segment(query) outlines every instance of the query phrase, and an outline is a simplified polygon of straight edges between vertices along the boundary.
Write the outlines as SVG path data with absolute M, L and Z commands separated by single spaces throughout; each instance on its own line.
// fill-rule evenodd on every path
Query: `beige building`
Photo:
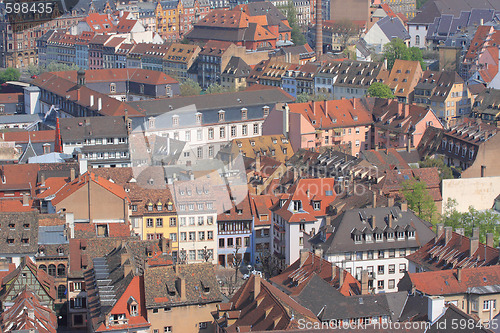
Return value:
M 251 68 L 242 58 L 238 57 L 231 57 L 231 58 L 227 65 L 221 74 L 221 83 L 222 87 L 229 91 L 236 91 L 245 89 L 247 87 L 246 78 L 250 75 Z
M 445 203 L 450 199 L 456 200 L 457 205 L 455 208 L 458 212 L 467 212 L 470 206 L 471 206 L 478 210 L 491 209 L 495 199 L 500 192 L 500 176 L 494 177 L 472 178 L 447 179 L 443 179 L 442 184 L 442 190 L 443 202 Z M 467 191 L 462 190 L 467 188 Z
M 214 332 L 215 330 L 211 313 L 216 310 L 216 305 L 222 301 L 222 296 L 216 279 L 213 265 L 208 263 L 197 264 L 151 267 L 145 271 L 144 280 L 147 315 L 148 320 L 151 325 L 150 333 L 177 332 L 187 333 L 202 332 Z
M 454 305 L 467 314 L 477 316 L 482 324 L 489 322 L 499 313 L 500 292 L 498 286 L 500 283 L 500 269 L 496 266 L 479 267 L 462 269 L 461 268 L 417 273 L 406 273 L 398 285 L 400 291 L 406 290 L 415 293 L 430 296 L 444 296 L 444 301 Z

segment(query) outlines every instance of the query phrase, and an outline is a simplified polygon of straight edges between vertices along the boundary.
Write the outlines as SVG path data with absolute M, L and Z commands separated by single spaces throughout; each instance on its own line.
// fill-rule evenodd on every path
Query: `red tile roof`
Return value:
M 5 200 L 0 200 L 0 212 L 27 212 L 32 211 L 37 209 L 33 207 L 33 200 L 29 199 L 29 204 L 26 206 L 23 205 L 23 200 L 15 199 L 3 199 Z
M 110 16 L 106 14 L 92 13 L 87 15 L 82 21 L 86 22 L 89 26 L 92 31 L 101 33 L 106 32 L 110 32 L 115 31 L 115 27 L 112 20 Z
M 411 284 L 419 291 L 428 295 L 440 295 L 463 294 L 467 293 L 469 288 L 487 286 L 500 285 L 500 270 L 498 266 L 490 266 L 486 267 L 471 268 L 461 269 L 459 274 L 457 269 L 449 270 L 444 270 L 416 273 L 408 273 Z
M 289 104 L 290 112 L 299 113 L 317 129 L 339 128 L 368 125 L 372 123 L 372 118 L 370 113 L 360 99 L 346 99 L 342 100 L 333 100 L 317 102 L 299 103 Z
M 32 195 L 34 195 L 34 189 L 36 185 L 38 171 L 40 170 L 39 165 L 35 164 L 8 164 L 0 166 L 0 179 L 3 179 L 0 185 L 0 192 L 6 191 L 19 190 L 30 190 Z
M 0 93 L 0 103 L 5 103 L 3 104 L 11 103 L 15 103 L 22 102 L 23 100 L 23 93 Z
M 266 194 L 266 195 L 251 196 L 251 201 L 253 214 L 255 218 L 254 223 L 255 226 L 267 226 L 271 224 L 271 218 L 272 214 L 271 209 L 277 202 L 278 198 L 273 195 Z
M 161 84 L 171 84 L 179 82 L 166 74 L 158 71 L 149 70 L 137 68 L 118 68 L 114 69 L 108 69 L 86 70 L 85 73 L 85 79 L 87 83 L 110 82 L 125 82 L 129 81 L 141 83 L 154 84 L 158 85 Z M 62 71 L 60 72 L 51 73 L 76 84 L 77 80 L 77 71 Z
M 281 274 L 271 278 L 271 282 L 283 289 L 289 294 L 293 296 L 299 295 L 308 282 L 315 274 L 337 289 L 345 296 L 359 295 L 361 292 L 361 284 L 348 272 L 340 268 L 318 256 L 309 252 L 306 259 L 302 265 L 300 263 L 301 260 L 299 259 L 285 269 Z M 340 273 L 344 274 L 343 283 L 344 284 L 340 285 Z M 335 269 L 335 275 L 331 275 Z M 292 284 L 292 281 L 297 282 Z
M 41 199 L 45 199 L 49 196 L 54 195 L 64 186 L 68 183 L 69 179 L 66 177 L 53 177 L 46 179 L 46 180 L 44 184 L 40 184 L 37 188 L 37 198 Z
M 459 267 L 468 268 L 478 266 L 483 266 L 496 265 L 498 262 L 500 250 L 480 243 L 477 250 L 472 255 L 470 252 L 470 239 L 467 237 L 453 231 L 450 238 L 447 243 L 444 232 L 437 240 L 433 239 L 419 249 L 415 252 L 407 256 L 407 259 L 422 267 L 426 270 L 440 270 Z
M 32 143 L 39 142 L 55 142 L 55 130 L 45 130 L 43 131 L 21 131 L 5 132 L 1 134 L 4 141 L 12 141 L 18 143 L 27 143 L 30 139 Z

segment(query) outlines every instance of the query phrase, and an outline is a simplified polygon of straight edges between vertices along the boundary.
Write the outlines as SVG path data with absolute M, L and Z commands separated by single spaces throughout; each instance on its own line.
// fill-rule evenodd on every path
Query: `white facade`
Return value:
M 427 42 L 426 38 L 428 27 L 427 25 L 420 24 L 416 24 L 408 23 L 408 30 L 410 37 L 410 47 L 427 48 Z
M 179 240 L 178 245 L 179 249 L 179 255 L 182 256 L 180 253 L 185 251 L 186 264 L 204 262 L 203 253 L 206 245 L 207 250 L 213 253 L 211 262 L 215 264 L 218 256 L 217 251 L 217 225 L 216 220 L 217 216 L 215 212 L 207 214 L 192 212 L 179 211 L 180 205 L 178 205 L 179 235 Z M 189 204 L 185 207 L 189 210 Z
M 371 29 L 365 34 L 364 38 L 368 46 L 374 47 L 376 53 L 381 53 L 384 51 L 383 47 L 385 46 L 384 45 L 390 42 L 390 40 L 382 30 L 377 23 L 371 27 Z
M 373 284 L 369 287 L 373 287 L 376 293 L 385 292 L 396 292 L 398 283 L 408 269 L 408 261 L 405 256 L 415 252 L 417 248 L 404 248 L 400 249 L 391 249 L 367 251 L 346 252 L 333 254 L 324 256 L 326 260 L 331 262 L 340 267 L 342 267 L 352 274 L 356 279 L 361 280 L 361 271 L 366 270 L 369 272 L 369 276 L 373 278 Z

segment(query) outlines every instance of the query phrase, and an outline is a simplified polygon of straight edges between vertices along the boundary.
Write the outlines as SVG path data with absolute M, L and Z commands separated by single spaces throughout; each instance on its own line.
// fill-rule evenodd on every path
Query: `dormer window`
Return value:
M 302 204 L 300 200 L 294 200 L 293 203 L 293 207 L 294 211 L 300 211 L 302 208 Z
M 280 199 L 280 207 L 283 207 L 285 205 L 286 201 L 285 199 Z
M 148 211 L 153 211 L 153 203 L 150 202 L 147 206 Z
M 24 229 L 29 229 L 30 228 L 30 224 L 28 223 L 24 223 L 23 226 Z
M 179 116 L 177 115 L 173 115 L 172 118 L 172 125 L 175 126 L 179 126 Z
M 167 210 L 170 211 L 174 210 L 173 209 L 173 203 L 172 202 L 168 202 L 167 206 Z
M 130 315 L 133 316 L 137 316 L 138 314 L 138 308 L 136 304 L 131 304 L 130 307 Z
M 387 235 L 387 239 L 392 240 L 394 237 L 394 233 L 392 232 L 388 232 Z
M 64 256 L 64 248 L 63 247 L 59 247 L 58 250 L 58 255 L 62 256 L 63 254 Z
M 372 234 L 366 234 L 365 237 L 366 242 L 372 242 L 373 240 Z
M 313 204 L 313 209 L 316 210 L 320 210 L 321 208 L 321 202 L 319 201 L 314 201 Z
M 356 234 L 355 233 L 354 238 L 355 243 L 361 243 L 362 241 L 362 236 L 358 234 Z
M 397 232 L 397 236 L 398 240 L 403 239 L 404 239 L 404 232 Z
M 264 105 L 263 110 L 264 117 L 267 117 L 269 114 L 269 108 L 270 110 L 269 106 L 265 106 Z
M 163 209 L 163 205 L 159 200 L 156 205 L 157 206 L 157 210 L 160 211 L 164 210 Z
M 375 235 L 375 240 L 378 241 L 383 241 L 383 235 L 382 233 L 378 233 L 376 234 Z
M 9 223 L 8 227 L 10 227 L 8 228 L 12 230 L 15 229 L 15 224 L 13 223 Z
M 410 239 L 414 239 L 415 237 L 415 232 L 413 231 L 408 231 L 408 238 Z
M 196 122 L 197 124 L 201 124 L 202 120 L 202 113 L 198 113 L 200 112 L 196 113 Z
M 241 119 L 243 120 L 247 120 L 247 111 L 248 111 L 246 108 L 242 108 L 241 111 Z
M 225 120 L 225 112 L 224 110 L 220 110 L 218 113 L 219 118 L 219 122 L 224 122 Z
M 7 241 L 8 244 L 10 245 L 14 245 L 14 238 L 8 238 Z
M 148 117 L 148 126 L 150 129 L 155 128 L 155 119 L 154 117 L 150 117 L 149 119 Z

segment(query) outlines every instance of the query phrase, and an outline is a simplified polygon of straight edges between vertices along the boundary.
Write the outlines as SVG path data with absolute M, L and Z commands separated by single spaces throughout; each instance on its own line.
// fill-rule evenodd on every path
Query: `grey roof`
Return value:
M 404 26 L 399 18 L 386 16 L 380 20 L 376 23 L 384 33 L 390 41 L 394 38 L 398 38 L 404 40 L 410 39 L 410 35 Z
M 366 58 L 367 57 L 371 54 L 371 51 L 370 51 L 364 38 L 360 38 L 355 45 L 357 50 Z
M 86 138 L 106 138 L 127 137 L 127 130 L 124 119 L 123 117 L 112 117 L 102 116 L 100 117 L 88 117 L 66 118 L 60 119 L 60 128 L 62 140 L 64 142 L 82 141 Z
M 293 298 L 301 305 L 309 309 L 323 321 L 339 319 L 361 318 L 368 317 L 386 316 L 390 317 L 392 321 L 398 320 L 401 313 L 407 297 L 407 292 L 384 293 L 352 296 L 345 296 L 325 281 L 315 274 L 308 282 L 300 294 Z
M 35 122 L 43 119 L 43 115 L 41 114 L 16 114 L 12 115 L 4 115 L 0 116 L 0 124 L 5 124 L 22 123 Z
M 322 66 L 316 74 L 316 77 L 326 77 L 337 78 L 334 82 L 334 86 L 351 87 L 355 87 L 367 89 L 373 82 L 377 82 L 377 78 L 381 72 L 385 70 L 383 63 L 379 62 L 368 62 L 347 60 L 339 62 L 337 61 L 329 62 Z
M 496 284 L 498 285 L 481 286 L 475 287 L 471 287 L 467 289 L 467 293 L 474 294 L 499 294 L 500 292 L 500 285 Z
M 225 69 L 224 69 L 222 74 L 227 74 L 231 75 L 236 78 L 242 77 L 246 77 L 250 74 L 251 68 L 242 58 L 238 57 L 232 56 Z
M 247 108 L 251 106 L 269 106 L 271 109 L 276 103 L 293 101 L 293 97 L 289 95 L 279 88 L 255 90 L 218 94 L 213 94 L 184 97 L 178 97 L 163 99 L 136 101 L 127 103 L 146 115 L 176 114 L 177 113 L 194 112 L 193 105 L 197 111 L 203 113 L 203 124 L 218 122 L 218 116 L 217 112 L 220 110 L 236 109 Z M 226 112 L 226 121 L 232 121 L 237 119 L 228 119 L 228 115 Z M 250 119 L 251 113 L 249 109 L 248 119 Z M 181 117 L 180 126 L 184 121 Z M 196 120 L 193 115 L 192 121 Z
M 68 154 L 53 152 L 52 153 L 46 154 L 39 156 L 31 157 L 28 159 L 28 163 L 63 163 L 67 160 L 73 157 L 71 156 L 73 155 Z
M 57 244 L 69 244 L 69 241 L 66 235 L 65 230 L 65 225 L 58 225 L 54 226 L 39 226 L 38 235 L 38 245 Z
M 426 2 L 419 12 L 408 24 L 425 24 L 427 25 L 433 23 L 435 18 L 445 14 L 449 14 L 458 17 L 465 11 L 470 11 L 473 9 L 479 9 L 488 10 L 486 9 L 500 10 L 500 1 L 496 0 L 431 0 Z
M 357 209 L 353 209 L 345 212 L 335 219 L 332 224 L 333 228 L 331 237 L 323 241 L 319 233 L 309 241 L 322 249 L 325 254 L 332 254 L 353 251 L 383 250 L 387 249 L 408 248 L 419 248 L 432 239 L 436 235 L 430 228 L 432 224 L 422 220 L 415 215 L 412 211 L 402 211 L 399 207 L 384 207 Z M 387 242 L 387 233 L 384 232 L 384 241 L 380 242 L 367 242 L 363 239 L 359 244 L 356 244 L 352 235 L 356 230 L 363 233 L 370 232 L 374 232 L 371 226 L 370 218 L 375 215 L 375 221 L 376 228 L 385 231 L 390 230 L 388 223 L 388 214 L 392 215 L 392 230 L 405 230 L 408 228 L 416 228 L 415 236 L 412 240 L 405 235 L 404 239 L 399 240 L 396 236 L 393 241 Z

